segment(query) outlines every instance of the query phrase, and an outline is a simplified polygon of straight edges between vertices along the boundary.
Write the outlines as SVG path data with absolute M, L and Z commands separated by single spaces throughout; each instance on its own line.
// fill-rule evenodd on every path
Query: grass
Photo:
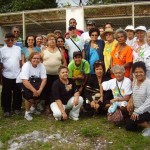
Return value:
M 135 150 L 146 150 L 150 149 L 150 138 L 141 136 L 141 131 L 135 132 L 126 132 L 123 125 L 119 126 L 116 126 L 108 123 L 106 117 L 104 116 L 89 117 L 81 116 L 80 120 L 78 121 L 66 120 L 68 121 L 56 121 L 52 118 L 54 117 L 49 117 L 49 118 L 43 115 L 39 116 L 34 116 L 34 117 L 33 121 L 29 122 L 24 119 L 23 116 L 12 116 L 9 118 L 3 118 L 2 116 L 2 112 L 0 112 L 0 140 L 3 144 L 2 150 L 3 149 L 7 149 L 8 147 L 8 141 L 14 137 L 20 136 L 20 135 L 32 132 L 35 130 L 43 132 L 50 134 L 61 133 L 62 137 L 69 137 L 69 139 L 73 141 L 72 143 L 67 145 L 65 144 L 57 144 L 58 142 L 57 140 L 48 142 L 43 144 L 44 143 L 39 142 L 37 143 L 33 143 L 25 148 L 26 149 L 46 150 L 53 149 L 60 150 L 58 149 L 70 150 L 74 150 L 81 149 L 75 145 L 80 144 L 85 144 L 84 148 L 81 148 L 87 150 L 96 148 L 94 146 L 97 140 L 97 144 L 100 143 L 106 145 L 101 149 L 120 150 L 132 149 Z

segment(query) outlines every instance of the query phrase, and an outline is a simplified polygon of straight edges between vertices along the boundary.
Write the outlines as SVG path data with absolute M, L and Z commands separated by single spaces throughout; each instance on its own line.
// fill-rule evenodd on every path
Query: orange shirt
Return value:
M 112 64 L 113 66 L 118 65 L 126 65 L 124 64 L 129 63 L 133 61 L 132 50 L 130 46 L 126 45 L 121 51 L 119 50 L 120 46 L 118 44 L 118 47 L 117 45 L 111 53 L 112 60 Z M 129 78 L 130 76 L 130 68 L 125 68 L 126 72 L 125 71 L 125 76 Z M 113 74 L 112 77 L 113 78 L 114 78 Z

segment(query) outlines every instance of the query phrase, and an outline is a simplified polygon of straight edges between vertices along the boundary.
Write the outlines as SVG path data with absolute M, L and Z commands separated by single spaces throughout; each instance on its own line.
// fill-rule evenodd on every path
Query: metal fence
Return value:
M 126 3 L 116 4 L 104 5 L 82 6 L 84 10 L 84 16 L 78 16 L 80 17 L 84 17 L 85 21 L 90 20 L 95 20 L 97 27 L 101 26 L 107 22 L 111 22 L 114 26 L 116 28 L 122 27 L 123 28 L 128 25 L 133 24 L 135 27 L 139 25 L 145 25 L 149 30 L 150 26 L 150 2 L 135 2 L 137 3 L 131 2 L 133 3 Z M 25 38 L 25 35 L 30 33 L 35 34 L 41 33 L 42 34 L 46 34 L 55 30 L 58 29 L 62 30 L 63 33 L 66 32 L 66 9 L 69 9 L 67 8 L 58 8 L 54 9 L 47 9 L 41 10 L 27 11 L 14 13 L 10 13 L 0 14 L 0 27 L 6 31 L 9 31 L 12 26 L 16 25 L 20 26 L 22 33 L 23 38 Z

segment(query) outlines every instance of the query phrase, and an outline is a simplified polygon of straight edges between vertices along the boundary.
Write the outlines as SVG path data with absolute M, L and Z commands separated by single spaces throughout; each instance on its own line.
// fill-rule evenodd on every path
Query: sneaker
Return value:
M 14 110 L 14 114 L 19 115 L 21 113 L 20 110 Z
M 150 128 L 147 128 L 142 131 L 142 135 L 146 137 L 146 136 L 150 136 Z
M 29 113 L 37 115 L 40 115 L 42 113 L 36 109 L 32 110 L 30 110 Z
M 61 117 L 58 118 L 54 117 L 56 121 L 62 120 L 61 119 Z
M 25 114 L 24 118 L 29 121 L 30 121 L 34 118 L 28 113 L 26 114 Z
M 79 119 L 79 118 L 71 116 L 69 116 L 70 119 L 76 121 L 80 120 Z
M 10 112 L 4 112 L 4 117 L 10 117 Z

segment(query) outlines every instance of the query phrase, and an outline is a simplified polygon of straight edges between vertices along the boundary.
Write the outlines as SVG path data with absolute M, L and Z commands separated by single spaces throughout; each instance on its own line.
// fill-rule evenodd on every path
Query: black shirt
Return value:
M 57 79 L 53 84 L 52 89 L 52 95 L 53 101 L 59 100 L 58 99 L 62 101 L 62 104 L 66 105 L 69 99 L 73 96 L 74 96 L 75 93 L 78 92 L 77 88 L 74 81 L 73 80 L 69 78 L 69 80 L 68 78 L 69 82 L 68 84 L 64 84 L 59 80 L 61 79 Z

